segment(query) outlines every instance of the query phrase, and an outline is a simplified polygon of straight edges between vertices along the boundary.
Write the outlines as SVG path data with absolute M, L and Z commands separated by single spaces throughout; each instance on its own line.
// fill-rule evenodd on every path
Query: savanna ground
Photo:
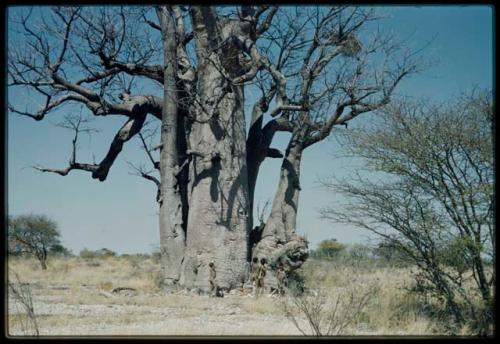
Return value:
M 283 304 L 288 298 L 265 295 L 256 299 L 244 292 L 236 291 L 221 298 L 216 298 L 183 292 L 165 294 L 159 286 L 159 263 L 151 256 L 133 256 L 127 256 L 86 259 L 78 257 L 48 259 L 48 271 L 41 270 L 38 261 L 33 258 L 8 258 L 9 271 L 14 271 L 19 275 L 21 282 L 28 283 L 32 294 L 34 311 L 40 335 L 58 336 L 119 335 L 203 335 L 285 336 L 302 335 L 294 323 L 285 316 Z M 309 259 L 300 270 L 309 298 L 314 299 L 321 287 L 328 301 L 351 290 L 356 295 L 362 295 L 369 290 L 374 291 L 363 308 L 347 326 L 335 335 L 434 335 L 445 334 L 443 327 L 424 314 L 425 304 L 407 291 L 412 282 L 411 268 L 380 266 L 373 264 L 350 264 L 321 260 Z M 32 334 L 27 329 L 25 311 L 10 293 L 8 302 L 7 333 L 12 336 Z M 297 314 L 298 325 L 309 335 L 313 333 L 304 314 Z M 135 289 L 117 291 L 119 287 Z M 340 307 L 336 316 L 341 315 L 343 311 Z

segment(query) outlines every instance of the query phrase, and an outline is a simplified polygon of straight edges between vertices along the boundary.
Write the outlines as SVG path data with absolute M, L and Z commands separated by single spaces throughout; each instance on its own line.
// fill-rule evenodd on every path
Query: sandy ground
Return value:
M 41 336 L 47 335 L 51 336 L 126 335 L 190 335 L 272 335 L 285 336 L 301 334 L 291 321 L 280 315 L 279 309 L 273 308 L 280 306 L 276 297 L 262 296 L 258 301 L 247 295 L 227 295 L 223 298 L 212 298 L 196 295 L 170 295 L 129 293 L 125 295 L 118 295 L 96 289 L 82 288 L 78 293 L 85 289 L 89 299 L 103 300 L 107 303 L 72 304 L 70 295 L 75 291 L 69 288 L 61 290 L 57 288 L 50 293 L 34 285 L 33 290 L 34 308 Z M 23 312 L 22 306 L 11 298 L 9 302 L 9 314 L 12 316 Z M 21 327 L 14 323 L 9 329 L 9 336 L 26 335 Z M 154 303 L 158 298 L 171 306 L 148 304 Z M 265 310 L 255 311 L 251 309 L 254 301 L 257 308 L 264 306 Z
M 283 305 L 286 298 L 263 296 L 257 299 L 236 290 L 222 298 L 217 298 L 181 292 L 172 294 L 161 292 L 158 286 L 159 264 L 153 259 L 133 256 L 96 259 L 68 258 L 52 259 L 48 270 L 42 271 L 35 259 L 13 259 L 9 262 L 12 284 L 29 283 L 40 336 L 254 336 L 302 336 L 293 322 L 284 316 Z M 430 335 L 438 333 L 434 323 L 421 314 L 416 301 L 403 291 L 409 280 L 409 269 L 385 268 L 367 269 L 339 266 L 332 266 L 330 262 L 312 262 L 306 268 L 308 285 L 326 287 L 329 302 L 334 302 L 335 296 L 342 296 L 345 302 L 349 290 L 355 290 L 357 295 L 363 295 L 373 286 L 378 286 L 378 291 L 364 311 L 357 313 L 356 319 L 339 332 L 344 336 Z M 13 336 L 30 335 L 34 333 L 26 321 L 26 311 L 9 293 L 7 333 Z M 296 312 L 303 315 L 297 317 L 298 325 L 309 335 L 313 334 L 303 313 Z M 350 312 L 341 307 L 334 320 Z M 123 287 L 135 289 L 112 292 Z M 309 288 L 311 293 L 317 289 Z M 331 304 L 324 309 L 330 310 Z

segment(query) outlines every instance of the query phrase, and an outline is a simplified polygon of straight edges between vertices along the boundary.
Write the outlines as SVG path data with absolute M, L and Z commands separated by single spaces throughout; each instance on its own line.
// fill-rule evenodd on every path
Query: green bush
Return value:
M 320 242 L 316 250 L 311 251 L 311 257 L 319 259 L 326 258 L 334 258 L 339 256 L 341 252 L 345 250 L 346 246 L 335 239 L 328 239 Z
M 79 253 L 80 257 L 86 259 L 101 258 L 108 257 L 112 257 L 116 256 L 116 252 L 113 251 L 106 248 L 103 248 L 99 250 L 93 251 L 85 248 Z
M 97 255 L 95 251 L 87 250 L 89 249 L 84 248 L 84 249 L 80 251 L 79 255 L 81 258 L 88 259 L 93 259 L 97 257 Z

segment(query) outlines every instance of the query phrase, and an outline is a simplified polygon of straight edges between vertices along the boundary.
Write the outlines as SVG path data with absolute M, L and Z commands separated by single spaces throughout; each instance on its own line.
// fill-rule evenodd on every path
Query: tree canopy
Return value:
M 325 181 L 324 185 L 346 196 L 349 201 L 344 207 L 328 207 L 322 210 L 323 217 L 337 222 L 353 224 L 376 234 L 420 268 L 424 290 L 441 296 L 450 314 L 460 323 L 470 318 L 491 319 L 495 272 L 485 265 L 486 257 L 493 258 L 495 253 L 494 204 L 493 131 L 493 106 L 491 91 L 475 90 L 446 104 L 433 104 L 429 102 L 405 100 L 391 104 L 379 112 L 380 121 L 364 128 L 351 131 L 344 137 L 350 153 L 363 158 L 366 163 L 366 169 L 349 179 Z M 476 306 L 477 299 L 481 300 L 481 306 Z
M 57 223 L 45 215 L 40 215 L 31 214 L 27 215 L 21 215 L 9 218 L 8 223 L 8 233 L 9 253 L 14 254 L 20 254 L 25 253 L 34 255 L 40 262 L 42 269 L 46 270 L 46 259 L 50 253 L 65 253 L 67 250 L 61 245 L 60 238 L 60 233 L 57 227 Z

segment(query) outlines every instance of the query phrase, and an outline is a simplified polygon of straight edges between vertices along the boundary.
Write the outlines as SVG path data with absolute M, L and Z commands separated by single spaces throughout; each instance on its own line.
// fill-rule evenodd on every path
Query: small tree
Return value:
M 315 256 L 319 258 L 323 258 L 326 257 L 331 258 L 336 257 L 340 254 L 339 253 L 345 250 L 346 246 L 335 239 L 326 239 L 328 240 L 324 240 L 319 243 L 318 248 L 315 252 Z
M 22 215 L 15 217 L 10 217 L 8 221 L 8 234 L 9 248 L 14 248 L 14 254 L 18 254 L 25 253 L 34 255 L 39 260 L 43 270 L 47 270 L 46 260 L 49 252 L 60 249 L 61 245 L 59 237 L 60 233 L 57 228 L 57 223 L 53 220 L 44 215 L 38 215 L 31 214 L 27 215 Z
M 112 257 L 116 256 L 116 252 L 115 252 L 111 250 L 106 248 L 103 248 L 97 251 L 96 252 L 99 257 Z
M 82 249 L 79 254 L 81 258 L 87 259 L 98 258 L 114 257 L 117 255 L 116 252 L 106 248 L 104 248 L 97 250 L 90 250 L 86 248 Z
M 491 333 L 495 282 L 495 269 L 485 266 L 485 257 L 491 257 L 494 261 L 495 250 L 493 149 L 493 105 L 490 91 L 472 93 L 448 104 L 430 107 L 428 103 L 403 101 L 386 108 L 380 116 L 381 121 L 368 128 L 350 131 L 345 146 L 351 147 L 354 155 L 365 159 L 368 175 L 359 174 L 336 182 L 324 182 L 326 186 L 346 196 L 350 203 L 344 207 L 337 206 L 323 209 L 323 216 L 336 222 L 355 224 L 380 236 L 417 265 L 420 271 L 417 283 L 422 291 L 437 298 L 444 307 L 443 314 L 451 315 L 460 326 L 467 323 L 481 333 Z
M 90 250 L 86 248 L 84 248 L 84 249 L 80 251 L 79 256 L 84 259 L 92 259 L 97 257 L 97 255 L 95 251 Z

